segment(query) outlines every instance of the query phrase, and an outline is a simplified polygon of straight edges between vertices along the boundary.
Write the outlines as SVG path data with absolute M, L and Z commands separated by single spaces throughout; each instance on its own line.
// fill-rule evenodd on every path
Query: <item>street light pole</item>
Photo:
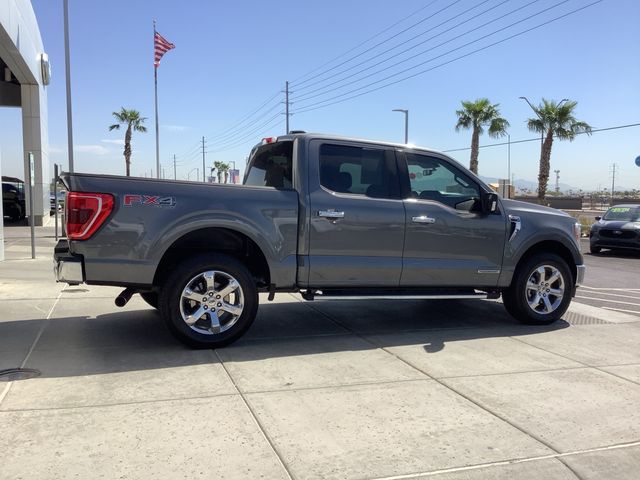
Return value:
M 409 110 L 407 109 L 393 109 L 392 111 L 396 112 L 400 112 L 404 114 L 405 118 L 405 126 L 404 143 L 408 145 L 408 124 Z
M 542 124 L 542 118 L 539 113 L 537 109 L 532 105 L 528 98 L 524 96 L 520 96 L 519 99 L 521 99 L 525 100 L 530 107 L 541 121 Z M 544 125 L 542 125 L 541 138 L 541 150 L 543 145 L 544 139 Z

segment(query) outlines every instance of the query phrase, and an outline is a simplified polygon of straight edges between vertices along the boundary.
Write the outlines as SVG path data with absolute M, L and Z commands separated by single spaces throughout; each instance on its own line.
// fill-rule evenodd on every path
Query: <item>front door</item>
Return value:
M 397 287 L 400 281 L 404 235 L 405 211 L 401 197 L 394 148 L 350 142 L 318 139 L 310 141 L 309 150 L 310 230 L 309 235 L 309 287 L 331 286 L 366 287 Z
M 464 286 L 487 287 L 496 286 L 501 269 L 507 224 L 504 213 L 484 214 L 480 211 L 480 195 L 483 190 L 479 184 L 451 161 L 435 155 L 406 152 L 403 156 L 406 160 L 406 170 L 403 174 L 408 175 L 409 192 L 405 199 L 406 221 L 406 233 L 401 286 Z

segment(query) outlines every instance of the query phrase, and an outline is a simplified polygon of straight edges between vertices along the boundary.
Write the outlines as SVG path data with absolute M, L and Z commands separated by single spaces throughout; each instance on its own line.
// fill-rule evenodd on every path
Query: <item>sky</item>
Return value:
M 409 143 L 445 151 L 469 147 L 471 133 L 454 129 L 460 101 L 486 97 L 499 104 L 501 113 L 510 123 L 511 141 L 537 137 L 526 129 L 526 119 L 534 115 L 520 95 L 537 104 L 541 98 L 577 100 L 576 117 L 597 129 L 640 123 L 640 51 L 637 38 L 640 4 L 637 0 L 605 0 L 572 14 L 595 0 L 378 0 L 268 1 L 213 2 L 201 0 L 90 1 L 70 0 L 70 35 L 75 171 L 124 175 L 123 131 L 108 132 L 113 112 L 123 107 L 141 111 L 149 132 L 133 134 L 132 175 L 155 175 L 153 60 L 153 19 L 159 32 L 177 47 L 165 55 L 158 70 L 161 165 L 167 178 L 173 177 L 173 154 L 177 155 L 177 177 L 184 179 L 202 175 L 201 139 L 204 135 L 207 169 L 215 161 L 234 162 L 242 170 L 249 149 L 263 137 L 285 134 L 284 97 L 285 81 L 291 81 L 291 129 L 403 142 L 404 118 L 395 108 L 409 109 Z M 573 142 L 554 142 L 550 168 L 560 170 L 560 182 L 586 191 L 611 186 L 611 164 L 617 163 L 617 186 L 640 189 L 640 169 L 633 161 L 640 153 L 640 126 L 578 136 Z M 50 161 L 67 166 L 66 110 L 62 0 L 32 0 L 52 69 L 52 81 L 48 89 Z M 0 142 L 3 174 L 23 177 L 20 109 L 4 108 L 0 110 Z M 540 143 L 534 141 L 511 145 L 511 172 L 516 179 L 537 180 Z M 507 146 L 481 148 L 478 173 L 487 177 L 507 178 Z M 449 153 L 464 165 L 469 164 L 469 150 Z M 507 38 L 567 13 L 565 17 L 515 37 Z M 504 141 L 481 136 L 481 145 Z M 352 98 L 377 87 L 384 88 Z

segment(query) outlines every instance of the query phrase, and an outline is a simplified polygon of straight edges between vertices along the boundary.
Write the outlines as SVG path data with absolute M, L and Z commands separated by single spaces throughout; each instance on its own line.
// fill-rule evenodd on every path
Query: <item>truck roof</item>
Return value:
M 413 150 L 418 150 L 431 153 L 443 153 L 437 150 L 419 146 L 412 144 L 407 144 L 385 141 L 376 140 L 331 134 L 324 133 L 304 132 L 299 133 L 293 133 L 277 136 L 277 140 L 280 141 L 293 140 L 297 138 L 307 138 L 333 140 L 338 140 L 355 142 L 366 143 L 374 145 L 382 145 L 400 148 L 409 148 Z

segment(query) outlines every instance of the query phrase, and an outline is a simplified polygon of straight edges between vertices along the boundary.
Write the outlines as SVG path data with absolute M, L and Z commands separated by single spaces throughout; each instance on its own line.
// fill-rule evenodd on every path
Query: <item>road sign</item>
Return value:
M 637 158 L 636 156 L 635 163 L 639 168 L 640 166 L 640 156 L 638 156 Z

